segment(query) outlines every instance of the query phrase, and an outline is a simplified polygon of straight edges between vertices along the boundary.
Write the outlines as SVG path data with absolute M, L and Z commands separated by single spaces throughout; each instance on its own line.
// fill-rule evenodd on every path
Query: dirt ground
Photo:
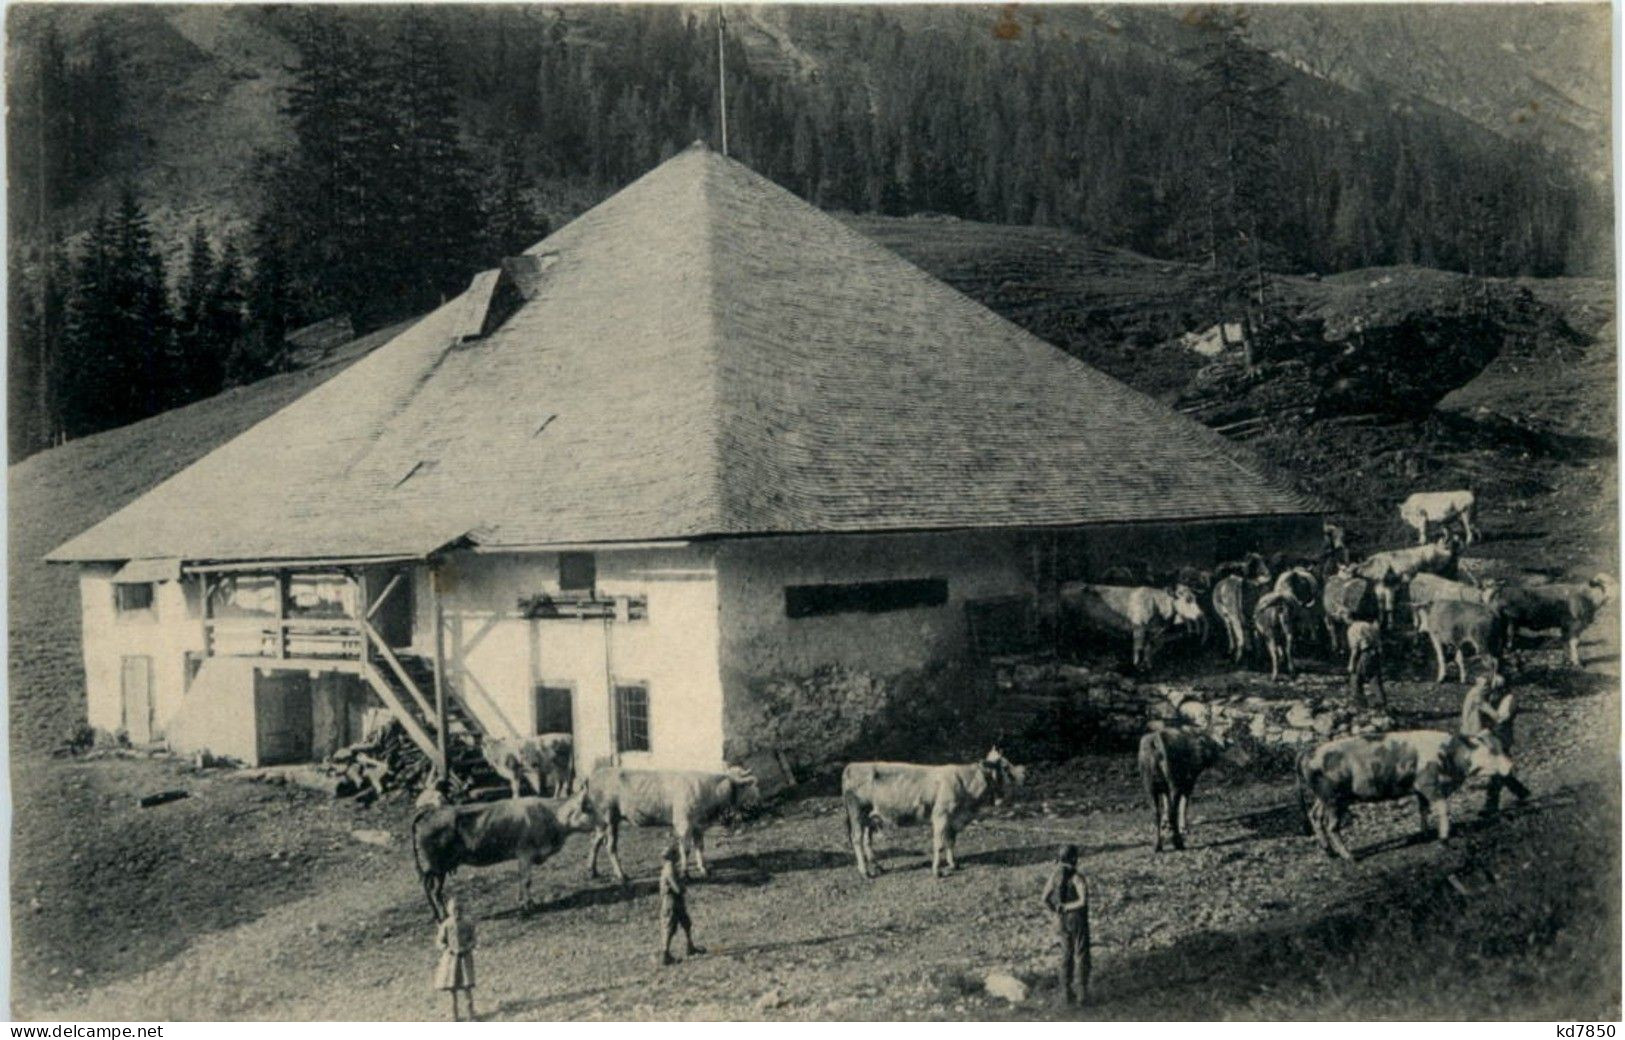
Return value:
M 828 792 L 795 798 L 710 841 L 714 876 L 690 889 L 702 957 L 657 969 L 655 871 L 662 832 L 632 829 L 622 851 L 635 880 L 630 890 L 583 876 L 587 837 L 578 835 L 536 875 L 543 907 L 520 913 L 512 866 L 463 871 L 452 884 L 480 921 L 479 1002 L 490 1019 L 896 1019 L 1073 1017 L 1054 1002 L 1052 932 L 1036 898 L 1056 842 L 1079 842 L 1094 894 L 1095 978 L 1086 1018 L 1514 1018 L 1604 1020 L 1619 1018 L 1618 702 L 1611 613 L 1584 646 L 1591 672 L 1571 672 L 1549 646 L 1525 662 L 1517 761 L 1535 796 L 1489 822 L 1477 820 L 1478 790 L 1455 799 L 1457 834 L 1448 847 L 1416 840 L 1416 813 L 1408 803 L 1356 809 L 1353 865 L 1330 860 L 1302 833 L 1290 778 L 1216 774 L 1198 790 L 1189 850 L 1152 855 L 1149 819 L 1128 754 L 1095 754 L 1037 767 L 1017 800 L 977 821 L 961 839 L 961 872 L 935 881 L 924 867 L 925 831 L 887 835 L 881 879 L 865 882 L 853 868 L 836 799 Z M 400 801 L 371 808 L 158 759 L 40 759 L 14 772 L 14 1012 L 23 1019 L 419 1019 L 447 1013 L 431 988 L 432 932 L 405 838 L 411 809 Z M 1402 724 L 1448 727 L 1463 687 L 1417 682 L 1421 658 L 1391 692 Z M 1035 987 L 1020 1005 L 987 996 L 981 982 L 990 970 L 1008 970 Z M 1278 693 L 1330 692 L 1339 679 L 1324 667 Z M 137 795 L 186 788 L 190 798 L 140 810 Z M 395 839 L 387 849 L 352 838 L 353 829 L 386 829 Z M 1230 678 L 1268 691 L 1259 677 Z

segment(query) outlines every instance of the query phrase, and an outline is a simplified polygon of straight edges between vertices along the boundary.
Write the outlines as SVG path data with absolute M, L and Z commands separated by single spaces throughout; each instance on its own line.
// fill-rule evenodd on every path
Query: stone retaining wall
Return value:
M 1102 742 L 1129 742 L 1159 725 L 1182 724 L 1203 728 L 1224 739 L 1294 752 L 1336 736 L 1392 729 L 1393 719 L 1381 711 L 1357 710 L 1340 701 L 1315 697 L 1273 699 L 1254 696 L 1213 696 L 1188 683 L 1141 681 L 1105 669 L 1034 659 L 1003 658 L 992 662 L 994 694 L 1013 712 L 1024 712 L 1037 717 L 1049 712 L 1069 712 L 1080 717 Z

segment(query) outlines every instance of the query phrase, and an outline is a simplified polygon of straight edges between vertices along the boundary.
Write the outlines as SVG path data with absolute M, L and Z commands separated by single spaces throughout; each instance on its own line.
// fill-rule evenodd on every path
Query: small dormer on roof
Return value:
M 540 253 L 505 258 L 499 268 L 483 271 L 475 275 L 464 298 L 464 310 L 454 334 L 457 342 L 466 342 L 486 338 L 503 325 L 523 304 L 536 296 L 546 279 L 546 272 L 558 259 L 557 253 Z

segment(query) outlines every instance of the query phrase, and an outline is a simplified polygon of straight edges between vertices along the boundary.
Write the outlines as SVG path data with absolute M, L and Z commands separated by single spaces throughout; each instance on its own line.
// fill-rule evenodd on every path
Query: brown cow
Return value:
M 1577 668 L 1582 667 L 1578 647 L 1580 634 L 1593 622 L 1597 614 L 1610 597 L 1614 582 L 1610 575 L 1599 574 L 1586 585 L 1558 584 L 1539 586 L 1512 586 L 1499 589 L 1490 596 L 1489 606 L 1498 613 L 1506 625 L 1509 645 L 1513 630 L 1519 628 L 1536 631 L 1557 629 L 1566 643 L 1571 664 Z
M 1140 741 L 1137 761 L 1145 791 L 1152 804 L 1155 834 L 1154 853 L 1163 850 L 1163 825 L 1165 821 L 1175 850 L 1183 850 L 1188 803 L 1200 774 L 1220 760 L 1227 759 L 1237 764 L 1245 764 L 1245 755 L 1239 748 L 1229 747 L 1204 732 L 1192 729 L 1164 728 L 1144 735 Z
M 413 817 L 411 828 L 414 862 L 426 896 L 437 921 L 445 916 L 444 889 L 447 877 L 461 866 L 488 866 L 516 859 L 520 877 L 522 906 L 531 904 L 530 869 L 557 852 L 570 832 L 592 830 L 595 821 L 578 796 L 556 807 L 540 798 L 529 797 L 489 802 L 426 808 Z
M 1353 576 L 1345 571 L 1328 576 L 1322 594 L 1322 616 L 1333 653 L 1337 652 L 1346 645 L 1345 628 L 1357 621 L 1371 621 L 1384 622 L 1393 616 L 1398 583 L 1389 572 L 1386 580 L 1374 581 Z
M 928 823 L 932 826 L 932 875 L 946 876 L 940 867 L 945 854 L 948 872 L 958 869 L 953 855 L 956 837 L 984 805 L 1001 800 L 1024 779 L 1025 768 L 1012 765 L 995 746 L 981 761 L 960 765 L 927 765 L 887 762 L 858 762 L 847 764 L 842 775 L 842 795 L 848 831 L 860 874 L 869 879 L 879 874 L 872 847 L 872 832 L 882 825 L 896 827 Z
M 1415 796 L 1425 833 L 1431 808 L 1441 843 L 1449 839 L 1449 797 L 1471 777 L 1482 774 L 1501 778 L 1513 773 L 1513 765 L 1494 736 L 1470 737 L 1435 731 L 1402 731 L 1393 733 L 1348 737 L 1326 742 L 1300 756 L 1297 765 L 1298 796 L 1306 833 L 1317 836 L 1328 855 L 1354 859 L 1340 834 L 1352 803 L 1388 801 Z

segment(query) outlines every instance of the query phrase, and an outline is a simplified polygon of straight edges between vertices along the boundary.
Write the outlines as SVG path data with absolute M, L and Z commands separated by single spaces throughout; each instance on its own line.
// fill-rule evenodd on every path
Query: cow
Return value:
M 1144 586 L 1127 587 L 1071 582 L 1060 586 L 1058 592 L 1060 602 L 1088 627 L 1108 632 L 1131 635 L 1132 641 L 1132 663 L 1136 668 L 1150 669 L 1153 643 L 1173 625 L 1187 623 L 1200 627 L 1205 620 L 1195 595 L 1187 586 L 1175 586 L 1171 592 Z
M 573 793 L 575 777 L 573 735 L 566 732 L 540 733 L 534 739 L 541 753 L 543 777 L 549 784 L 553 798 L 565 797 Z
M 1582 667 L 1578 647 L 1580 634 L 1589 627 L 1612 593 L 1613 581 L 1611 575 L 1599 574 L 1586 585 L 1558 584 L 1535 586 L 1509 586 L 1496 590 L 1490 597 L 1488 605 L 1500 616 L 1506 626 L 1509 646 L 1513 631 L 1520 628 L 1534 631 L 1559 630 L 1566 644 L 1571 664 L 1576 668 Z
M 1272 680 L 1278 679 L 1283 659 L 1289 676 L 1295 673 L 1293 658 L 1293 632 L 1304 610 L 1302 605 L 1293 595 L 1272 591 L 1260 598 L 1253 615 L 1254 632 L 1262 638 L 1270 659 Z
M 995 746 L 983 759 L 967 764 L 933 765 L 887 762 L 853 762 L 844 767 L 841 785 L 848 835 L 861 876 L 872 879 L 880 873 L 872 848 L 873 831 L 882 825 L 897 827 L 930 823 L 932 830 L 932 876 L 943 877 L 942 862 L 945 855 L 947 871 L 957 870 L 954 853 L 956 837 L 985 805 L 1002 800 L 1025 779 L 1025 768 L 1011 764 Z
M 1239 765 L 1245 763 L 1245 754 L 1236 746 L 1227 746 L 1208 734 L 1194 729 L 1164 728 L 1145 734 L 1141 739 L 1138 752 L 1138 765 L 1143 784 L 1153 810 L 1155 842 L 1154 853 L 1163 851 L 1163 825 L 1165 821 L 1175 850 L 1183 850 L 1188 803 L 1200 774 L 1223 758 Z
M 1227 652 L 1236 663 L 1240 662 L 1251 644 L 1249 621 L 1259 598 L 1268 590 L 1268 582 L 1231 574 L 1217 581 L 1213 588 L 1211 597 L 1214 613 L 1221 619 L 1227 638 Z
M 1346 644 L 1345 629 L 1356 621 L 1371 621 L 1384 622 L 1393 616 L 1398 582 L 1390 573 L 1382 580 L 1375 581 L 1342 572 L 1327 577 L 1322 593 L 1322 616 L 1332 651 L 1336 653 Z
M 1417 730 L 1348 737 L 1325 742 L 1299 756 L 1296 769 L 1299 804 L 1305 833 L 1316 835 L 1328 855 L 1354 859 L 1340 834 L 1352 803 L 1389 801 L 1415 796 L 1425 834 L 1432 809 L 1439 841 L 1446 842 L 1449 836 L 1449 797 L 1470 778 L 1482 774 L 1501 778 L 1513 773 L 1513 764 L 1493 735 L 1470 737 L 1437 731 Z
M 596 818 L 596 829 L 587 860 L 587 877 L 596 878 L 599 851 L 606 845 L 617 878 L 623 885 L 629 882 L 618 855 L 619 828 L 623 821 L 639 826 L 670 826 L 679 854 L 679 868 L 686 877 L 690 848 L 694 854 L 697 875 L 705 878 L 704 831 L 724 817 L 759 799 L 758 780 L 747 770 L 731 766 L 724 772 L 606 767 L 594 771 L 585 782 L 582 793 L 590 814 Z
M 1436 683 L 1443 683 L 1447 675 L 1446 652 L 1453 650 L 1461 683 L 1468 682 L 1464 650 L 1470 645 L 1476 655 L 1489 654 L 1493 660 L 1491 671 L 1496 672 L 1504 647 L 1504 623 L 1495 610 L 1482 604 L 1453 600 L 1441 600 L 1413 608 L 1418 631 L 1426 635 L 1433 647 L 1437 663 Z
M 1249 581 L 1267 583 L 1271 580 L 1272 574 L 1268 565 L 1261 555 L 1256 552 L 1250 552 L 1240 559 L 1219 564 L 1214 570 L 1213 575 L 1215 581 L 1227 576 L 1237 576 Z
M 1432 573 L 1451 578 L 1456 572 L 1460 541 L 1450 534 L 1445 532 L 1434 542 L 1423 546 L 1383 551 L 1372 555 L 1354 567 L 1354 575 L 1372 580 L 1382 580 L 1389 571 L 1399 580 L 1406 581 L 1420 573 Z
M 1323 539 L 1321 561 L 1323 568 L 1333 567 L 1348 563 L 1351 557 L 1347 544 L 1345 527 L 1328 521 L 1323 521 Z
M 1381 699 L 1382 707 L 1386 712 L 1388 706 L 1383 674 L 1383 650 L 1380 627 L 1373 621 L 1359 620 L 1348 624 L 1347 639 L 1349 650 L 1348 671 L 1352 702 L 1356 707 L 1363 708 L 1367 705 L 1364 691 L 1365 681 L 1372 681 Z
M 1480 585 L 1450 580 L 1433 574 L 1421 573 L 1412 577 L 1406 586 L 1406 599 L 1414 616 L 1417 607 L 1448 600 L 1481 604 L 1487 604 L 1492 594 L 1500 587 L 1500 583 L 1492 580 Z
M 1296 613 L 1295 620 L 1307 624 L 1311 631 L 1318 634 L 1322 626 L 1320 621 L 1321 603 L 1321 582 L 1310 569 L 1301 565 L 1295 565 L 1279 572 L 1273 586 L 1273 592 L 1292 596 L 1304 609 Z
M 518 738 L 486 737 L 481 743 L 481 752 L 488 765 L 503 779 L 509 783 L 512 797 L 516 799 L 521 797 L 522 782 L 528 782 L 531 789 L 538 796 L 542 794 L 542 760 L 540 750 L 531 739 Z
M 1474 527 L 1476 519 L 1476 498 L 1471 490 L 1442 492 L 1421 492 L 1410 495 L 1398 508 L 1402 521 L 1417 531 L 1419 546 L 1428 543 L 1429 524 L 1447 525 L 1451 520 L 1460 520 L 1466 544 L 1473 544 L 1479 532 Z
M 522 906 L 531 905 L 530 868 L 546 860 L 560 849 L 569 833 L 592 830 L 595 820 L 579 796 L 557 805 L 541 798 L 527 797 L 488 802 L 425 808 L 415 815 L 410 826 L 415 867 L 436 921 L 445 917 L 444 889 L 447 877 L 461 866 L 487 866 L 515 859 L 519 870 Z

